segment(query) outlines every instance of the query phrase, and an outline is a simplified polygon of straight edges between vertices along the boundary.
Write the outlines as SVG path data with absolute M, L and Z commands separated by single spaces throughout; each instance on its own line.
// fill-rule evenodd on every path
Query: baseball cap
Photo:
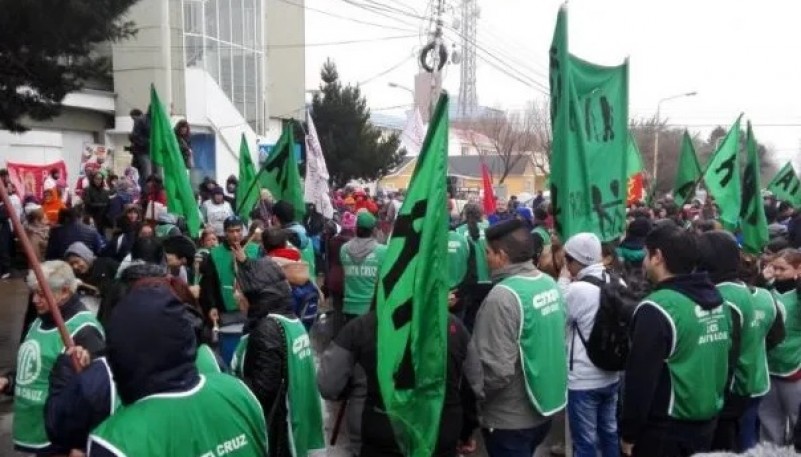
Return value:
M 373 229 L 376 224 L 376 218 L 370 213 L 365 211 L 358 214 L 356 224 L 358 228 L 369 229 Z
M 564 247 L 566 254 L 583 265 L 588 266 L 602 262 L 603 258 L 601 243 L 598 237 L 592 233 L 580 233 L 570 237 Z

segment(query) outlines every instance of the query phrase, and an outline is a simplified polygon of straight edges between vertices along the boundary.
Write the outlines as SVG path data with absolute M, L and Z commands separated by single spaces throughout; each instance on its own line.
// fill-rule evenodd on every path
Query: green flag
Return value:
M 801 207 L 801 183 L 791 163 L 789 161 L 776 175 L 768 185 L 767 189 L 775 195 L 777 199 L 790 203 L 793 207 L 797 208 Z
M 293 204 L 295 212 L 295 221 L 302 221 L 305 214 L 304 193 L 294 152 L 294 144 L 293 125 L 292 121 L 284 122 L 282 133 L 277 143 L 273 148 L 262 167 L 259 180 L 261 187 L 266 188 L 271 192 L 276 201 L 281 200 Z
M 629 131 L 627 147 L 627 152 L 628 156 L 627 161 L 627 177 L 630 178 L 639 173 L 643 173 L 644 168 L 641 155 L 636 141 Z
M 741 204 L 741 187 L 739 171 L 740 170 L 738 153 L 739 149 L 740 126 L 741 114 L 723 140 L 707 166 L 704 176 L 704 181 L 709 195 L 713 197 L 720 211 L 720 219 L 724 228 L 733 232 L 737 229 Z
M 394 225 L 384 261 L 380 270 L 377 292 L 378 356 L 377 376 L 384 405 L 404 455 L 411 457 L 430 457 L 435 450 L 439 435 L 439 426 L 445 393 L 447 348 L 448 292 L 447 265 L 448 221 L 446 193 L 448 137 L 448 96 L 443 93 L 438 101 L 405 198 Z
M 191 236 L 195 237 L 199 235 L 201 225 L 197 202 L 190 182 L 187 170 L 168 116 L 153 85 L 151 85 L 150 118 L 151 125 L 150 136 L 150 154 L 152 162 L 162 168 L 164 186 L 167 197 L 167 207 L 170 213 L 182 216 L 185 220 Z
M 688 132 L 685 130 L 683 138 L 679 161 L 678 169 L 674 186 L 674 201 L 680 206 L 682 206 L 693 197 L 695 188 L 701 176 L 701 168 L 697 158 L 692 140 Z
M 760 166 L 757 148 L 750 121 L 747 128 L 747 140 L 746 144 L 747 154 L 747 161 L 742 184 L 742 203 L 740 213 L 743 239 L 742 244 L 744 251 L 753 254 L 761 254 L 763 247 L 769 242 L 769 236 L 764 206 L 761 196 Z
M 628 101 L 628 62 L 614 67 L 596 65 L 570 55 L 568 49 L 567 12 L 564 6 L 559 11 L 550 54 L 551 116 L 553 135 L 553 151 L 551 165 L 551 196 L 557 232 L 563 240 L 579 232 L 594 232 L 605 242 L 619 237 L 625 229 L 625 205 L 627 196 Z
M 245 134 L 243 133 L 241 139 L 239 153 L 239 182 L 236 192 L 236 206 L 235 211 L 243 218 L 248 218 L 250 212 L 259 198 L 260 189 L 256 182 L 256 174 L 248 146 Z

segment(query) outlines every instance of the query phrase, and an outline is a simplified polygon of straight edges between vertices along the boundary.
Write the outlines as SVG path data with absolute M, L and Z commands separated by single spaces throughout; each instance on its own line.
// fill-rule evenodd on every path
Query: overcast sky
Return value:
M 570 53 L 600 64 L 617 64 L 630 57 L 630 117 L 653 116 L 660 98 L 697 90 L 698 96 L 662 103 L 662 117 L 705 134 L 716 124 L 730 125 L 741 111 L 753 122 L 756 138 L 776 149 L 777 163 L 791 158 L 801 166 L 801 26 L 801 4 L 792 0 L 669 0 L 570 0 L 569 5 Z M 403 108 L 386 111 L 382 108 L 412 103 L 410 93 L 388 87 L 389 81 L 412 87 L 418 63 L 411 55 L 427 42 L 428 23 L 411 15 L 427 16 L 430 0 L 376 0 L 384 4 L 409 11 L 409 15 L 392 12 L 377 14 L 351 4 L 371 4 L 373 0 L 306 0 L 307 69 L 307 88 L 314 89 L 319 85 L 319 68 L 328 56 L 335 60 L 344 82 L 360 83 L 372 109 L 403 116 Z M 560 0 L 478 0 L 481 14 L 478 24 L 478 96 L 481 105 L 513 109 L 523 108 L 528 101 L 544 97 L 542 86 L 547 87 L 547 55 Z M 445 85 L 456 99 L 459 85 L 459 66 L 448 66 Z M 445 24 L 454 27 L 461 0 L 447 0 L 452 7 Z M 328 46 L 313 46 L 317 44 L 355 40 L 380 39 L 388 37 L 404 38 Z M 460 44 L 458 35 L 449 31 L 447 43 Z M 352 21 L 310 10 L 316 9 L 352 19 Z

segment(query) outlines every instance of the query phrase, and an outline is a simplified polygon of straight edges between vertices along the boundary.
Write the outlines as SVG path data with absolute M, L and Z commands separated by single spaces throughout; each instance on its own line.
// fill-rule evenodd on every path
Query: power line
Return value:
M 400 62 L 393 65 L 387 69 L 382 71 L 381 72 L 362 81 L 358 82 L 358 85 L 362 86 L 367 84 L 387 74 L 400 67 L 412 58 L 416 53 L 414 52 L 404 57 Z
M 290 48 L 313 47 L 317 47 L 366 43 L 398 40 L 412 38 L 416 38 L 418 35 L 400 35 L 396 36 L 389 36 L 370 38 L 347 40 L 330 42 L 308 43 L 284 44 L 276 44 L 261 46 L 246 46 L 230 43 L 218 42 L 223 49 L 230 48 L 245 50 L 278 49 Z M 127 50 L 148 49 L 164 49 L 166 46 L 150 45 L 129 45 L 121 44 L 120 47 Z M 183 49 L 187 46 L 181 45 L 174 45 L 167 47 L 173 49 Z
M 332 17 L 374 27 L 379 27 L 385 29 L 389 29 L 406 32 L 416 32 L 414 30 L 392 26 L 391 25 L 375 23 L 362 20 L 341 15 L 327 11 L 295 3 L 289 0 L 278 0 L 284 3 L 300 8 L 315 12 Z

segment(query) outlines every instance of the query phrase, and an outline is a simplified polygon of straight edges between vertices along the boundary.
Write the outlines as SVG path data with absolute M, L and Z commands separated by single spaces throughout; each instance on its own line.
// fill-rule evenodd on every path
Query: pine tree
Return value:
M 25 116 L 35 120 L 47 120 L 59 114 L 63 98 L 69 93 L 80 89 L 87 79 L 108 77 L 110 66 L 108 60 L 97 55 L 96 45 L 126 38 L 135 33 L 133 22 L 122 21 L 121 16 L 138 0 L 77 0 L 63 1 L 41 0 L 0 0 L 0 91 L 0 127 L 18 132 L 28 130 L 20 121 Z
M 376 180 L 386 175 L 401 164 L 405 151 L 401 148 L 398 134 L 392 134 L 383 140 L 380 131 L 369 122 L 370 112 L 358 86 L 342 86 L 335 64 L 329 60 L 322 66 L 321 77 L 321 91 L 313 96 L 312 113 L 333 185 L 338 188 L 343 186 L 353 179 Z

